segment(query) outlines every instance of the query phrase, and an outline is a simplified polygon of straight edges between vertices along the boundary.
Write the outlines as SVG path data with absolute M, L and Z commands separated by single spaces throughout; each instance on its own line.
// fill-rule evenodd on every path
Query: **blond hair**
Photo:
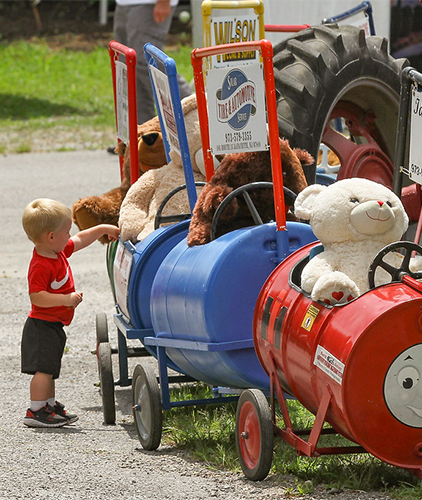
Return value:
M 23 213 L 22 220 L 22 224 L 25 232 L 30 240 L 35 243 L 39 242 L 42 236 L 52 231 L 58 231 L 63 225 L 66 220 L 71 220 L 72 216 L 71 209 L 60 202 L 54 200 L 43 198 L 34 200 L 27 205 Z

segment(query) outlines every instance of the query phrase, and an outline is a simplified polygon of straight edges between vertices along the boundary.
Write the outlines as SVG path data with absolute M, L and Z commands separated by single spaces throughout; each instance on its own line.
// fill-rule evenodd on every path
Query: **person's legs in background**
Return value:
M 126 23 L 127 29 L 127 45 L 135 50 L 137 54 L 137 63 L 136 67 L 137 77 L 137 115 L 139 124 L 143 123 L 156 115 L 152 89 L 146 61 L 144 55 L 143 48 L 146 42 L 151 43 L 164 52 L 164 46 L 170 27 L 172 20 L 172 14 L 162 23 L 155 23 L 153 16 L 154 4 L 146 4 L 128 7 L 128 11 Z M 179 75 L 178 81 L 181 98 L 191 94 L 192 90 L 184 78 Z

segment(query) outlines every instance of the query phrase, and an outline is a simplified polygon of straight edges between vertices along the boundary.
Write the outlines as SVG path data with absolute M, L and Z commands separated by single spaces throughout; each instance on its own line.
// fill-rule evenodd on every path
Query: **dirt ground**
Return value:
M 85 0 L 42 0 L 35 6 L 33 0 L 9 0 L 0 2 L 0 41 L 13 41 L 21 39 L 29 40 L 34 37 L 44 37 L 48 44 L 53 47 L 77 50 L 90 50 L 96 46 L 107 46 L 112 36 L 112 30 L 114 2 L 109 1 L 109 6 L 107 24 L 103 26 L 99 22 L 99 3 Z M 168 40 L 169 44 L 189 41 L 189 36 L 179 40 L 179 33 L 184 32 L 190 34 L 190 25 L 181 25 L 174 17 Z

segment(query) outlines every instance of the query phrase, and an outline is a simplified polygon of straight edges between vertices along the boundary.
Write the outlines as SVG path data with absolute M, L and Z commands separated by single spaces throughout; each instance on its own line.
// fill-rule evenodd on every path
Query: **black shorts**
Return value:
M 59 377 L 61 366 L 61 362 L 66 342 L 66 335 L 61 322 L 52 322 L 28 317 L 25 323 L 23 330 L 21 346 L 21 369 L 22 373 L 33 374 L 37 372 L 51 374 L 54 380 Z

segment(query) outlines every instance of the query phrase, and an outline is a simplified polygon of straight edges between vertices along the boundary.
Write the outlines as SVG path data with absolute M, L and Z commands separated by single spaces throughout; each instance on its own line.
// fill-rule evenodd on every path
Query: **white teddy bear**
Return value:
M 155 216 L 161 203 L 173 189 L 185 184 L 182 160 L 180 155 L 173 149 L 170 153 L 171 162 L 160 168 L 147 171 L 131 186 L 120 208 L 119 223 L 122 240 L 144 240 L 154 229 Z M 196 97 L 194 94 L 182 100 L 182 107 L 193 171 L 195 181 L 205 181 L 205 174 L 198 114 Z M 190 212 L 186 190 L 180 192 L 169 200 L 163 215 L 185 214 Z
M 408 218 L 400 200 L 391 190 L 380 184 L 366 179 L 352 178 L 338 181 L 328 186 L 312 185 L 304 189 L 298 196 L 295 202 L 295 214 L 298 218 L 309 221 L 314 233 L 323 245 L 323 249 L 308 261 L 302 272 L 301 285 L 305 292 L 310 293 L 313 300 L 325 302 L 331 305 L 348 302 L 369 289 L 368 274 L 371 263 L 380 250 L 389 244 L 400 240 L 408 226 Z M 391 281 L 391 276 L 381 268 L 376 273 L 375 282 L 377 286 Z M 398 253 L 388 255 L 387 261 L 399 268 L 404 256 Z M 413 258 L 409 267 L 412 271 L 422 269 L 420 256 Z

